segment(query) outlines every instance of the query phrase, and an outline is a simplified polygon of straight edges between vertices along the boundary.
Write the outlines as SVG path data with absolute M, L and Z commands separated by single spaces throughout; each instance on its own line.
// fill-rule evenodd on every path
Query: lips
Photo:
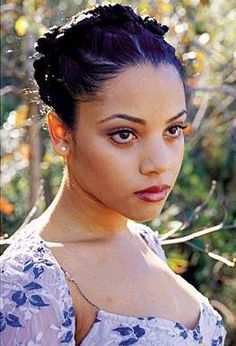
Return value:
M 152 186 L 146 189 L 136 192 L 135 191 L 135 195 L 140 199 L 149 202 L 157 202 L 162 200 L 166 198 L 167 195 L 170 188 L 170 186 L 169 185 L 163 184 L 164 185 L 156 186 Z

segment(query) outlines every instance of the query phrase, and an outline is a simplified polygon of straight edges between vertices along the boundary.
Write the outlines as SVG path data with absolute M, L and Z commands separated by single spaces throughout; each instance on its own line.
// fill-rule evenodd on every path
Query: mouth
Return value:
M 152 186 L 144 190 L 142 190 L 134 193 L 140 199 L 144 201 L 151 202 L 157 202 L 161 201 L 166 198 L 167 195 L 169 190 L 170 190 L 170 186 L 165 184 L 164 185 L 156 186 Z

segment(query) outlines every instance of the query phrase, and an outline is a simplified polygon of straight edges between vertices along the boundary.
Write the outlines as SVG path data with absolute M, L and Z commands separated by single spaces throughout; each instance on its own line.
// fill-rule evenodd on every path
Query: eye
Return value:
M 109 134 L 108 135 L 112 141 L 113 141 L 118 144 L 131 144 L 131 143 L 134 138 L 134 135 L 136 139 L 136 137 L 133 130 L 124 128 L 120 129 L 119 129 Z
M 176 138 L 180 137 L 183 133 L 183 130 L 187 128 L 188 127 L 188 123 L 184 122 L 183 122 L 176 124 L 168 128 L 167 130 L 169 133 L 171 138 Z

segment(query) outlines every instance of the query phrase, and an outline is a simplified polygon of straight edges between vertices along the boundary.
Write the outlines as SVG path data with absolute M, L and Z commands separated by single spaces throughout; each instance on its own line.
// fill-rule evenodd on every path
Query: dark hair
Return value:
M 167 26 L 159 24 L 155 19 L 148 16 L 142 17 L 135 13 L 130 6 L 117 4 L 99 5 L 92 9 L 83 11 L 79 13 L 63 26 L 54 26 L 39 39 L 35 47 L 37 52 L 41 53 L 41 57 L 34 61 L 35 78 L 39 86 L 39 93 L 42 100 L 54 109 L 69 129 L 73 129 L 76 123 L 75 108 L 77 101 L 85 101 L 94 97 L 101 87 L 102 82 L 115 76 L 126 68 L 142 63 L 149 62 L 156 66 L 162 63 L 174 65 L 183 81 L 183 69 L 175 54 L 175 49 L 164 40 L 164 35 L 168 30 Z

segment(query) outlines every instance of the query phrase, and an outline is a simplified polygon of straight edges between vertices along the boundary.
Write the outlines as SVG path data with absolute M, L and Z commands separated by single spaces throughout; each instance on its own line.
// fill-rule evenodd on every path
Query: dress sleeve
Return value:
M 160 257 L 166 262 L 167 262 L 167 260 L 165 252 L 162 246 L 158 231 L 152 231 L 155 244 L 156 247 Z
M 153 231 L 149 226 L 139 223 L 137 223 L 138 227 L 141 227 L 142 233 L 144 233 L 145 236 L 148 241 L 148 242 L 151 247 L 163 261 L 167 262 L 167 259 L 160 240 L 159 233 L 158 231 Z
M 68 345 L 74 345 L 73 340 L 73 308 L 66 305 L 61 296 L 65 289 L 52 262 L 42 256 L 34 257 L 27 256 L 21 255 L 1 260 L 1 291 L 2 293 L 0 303 L 0 340 L 4 346 L 22 345 L 29 346 Z

